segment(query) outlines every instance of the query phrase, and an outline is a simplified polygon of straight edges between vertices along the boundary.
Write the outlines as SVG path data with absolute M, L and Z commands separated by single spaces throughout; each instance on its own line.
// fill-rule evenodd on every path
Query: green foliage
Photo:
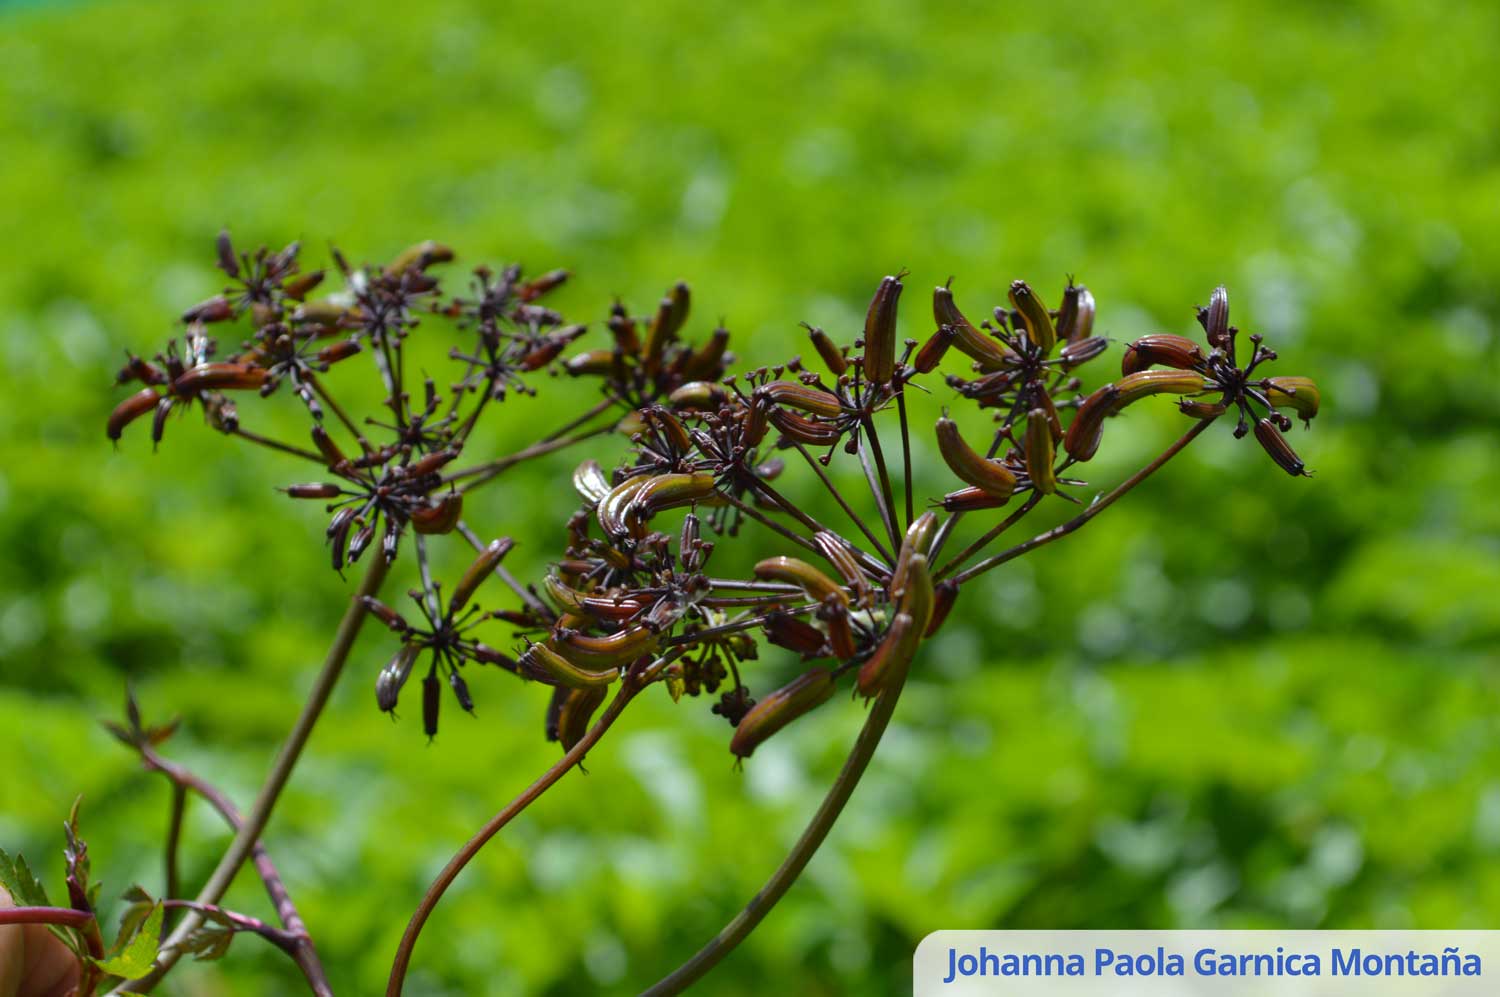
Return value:
M 149 972 L 157 954 L 164 913 L 164 909 L 159 902 L 147 907 L 144 917 L 133 935 L 126 935 L 126 924 L 122 924 L 121 936 L 115 952 L 105 959 L 98 962 L 99 968 L 109 974 L 127 979 L 139 979 Z
M 0 727 L 10 732 L 0 788 L 0 842 L 38 854 L 78 792 L 101 817 L 89 845 L 110 881 L 158 884 L 169 790 L 101 728 L 129 677 L 149 714 L 184 718 L 170 751 L 247 805 L 306 688 L 349 587 L 327 570 L 319 511 L 275 494 L 299 469 L 175 419 L 159 454 L 135 431 L 112 454 L 102 429 L 122 348 L 155 351 L 181 308 L 217 289 L 210 241 L 228 223 L 242 245 L 302 238 L 316 264 L 330 238 L 358 259 L 383 259 L 417 238 L 442 238 L 462 257 L 575 270 L 560 306 L 597 323 L 616 293 L 643 309 L 678 277 L 694 283 L 696 332 L 721 315 L 751 364 L 808 351 L 798 320 L 852 332 L 881 274 L 913 268 L 902 335 L 926 334 L 923 287 L 948 278 L 971 315 L 1000 300 L 1013 276 L 1054 292 L 1071 271 L 1094 290 L 1108 335 L 1187 330 L 1215 282 L 1230 285 L 1235 319 L 1324 386 L 1324 415 L 1291 438 L 1318 477 L 1287 480 L 1253 446 L 1216 431 L 1091 528 L 966 590 L 955 610 L 968 620 L 928 650 L 869 778 L 804 881 L 703 992 L 750 994 L 779 979 L 808 994 L 902 992 L 916 940 L 938 926 L 1484 926 L 1500 915 L 1500 746 L 1496 676 L 1500 381 L 1500 183 L 1494 4 L 1347 0 L 1310 5 L 1049 4 L 489 5 L 480 2 L 36 5 L 0 13 L 0 375 L 8 402 L 0 408 Z M 857 703 L 829 704 L 825 724 L 776 737 L 738 774 L 707 702 L 661 692 L 635 706 L 588 763 L 494 843 L 457 884 L 416 951 L 416 993 L 563 993 L 644 985 L 696 948 L 759 887 L 830 781 L 862 715 Z M 390 644 L 367 632 L 266 839 L 342 993 L 378 992 L 407 913 L 451 849 L 556 755 L 541 737 L 544 694 L 497 674 L 472 676 L 479 711 L 426 746 L 417 716 L 379 717 L 370 690 Z M 578 453 L 560 454 L 501 481 L 468 515 L 521 541 L 507 565 L 534 578 L 562 539 L 556 511 Z M 247 941 L 218 963 L 179 970 L 227 994 L 290 989 L 296 973 L 279 951 Z M 491 444 L 507 453 L 582 390 L 563 381 L 508 406 Z M 1105 487 L 1181 429 L 1168 403 L 1135 413 L 1141 451 L 1088 467 Z M 228 839 L 216 816 L 194 803 L 186 827 L 184 882 L 201 883 Z M 271 918 L 248 873 L 226 903 Z M 785 657 L 764 655 L 757 691 L 790 672 Z M 937 473 L 940 458 L 925 437 L 913 456 Z

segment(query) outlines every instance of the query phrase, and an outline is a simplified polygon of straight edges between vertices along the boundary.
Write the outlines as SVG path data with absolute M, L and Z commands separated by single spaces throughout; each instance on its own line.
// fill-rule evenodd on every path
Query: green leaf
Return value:
M 122 951 L 144 923 L 151 912 L 156 906 L 156 900 L 138 884 L 129 888 L 121 898 L 128 904 L 122 912 L 119 932 L 109 954 L 112 956 Z
M 99 968 L 109 974 L 131 980 L 143 977 L 150 971 L 157 955 L 159 939 L 163 918 L 163 906 L 159 903 L 153 905 L 143 924 L 132 940 L 117 955 L 95 963 Z
M 16 906 L 52 906 L 43 887 L 33 874 L 22 856 L 18 854 L 13 858 L 0 848 L 0 882 L 10 894 Z
M 197 961 L 213 961 L 219 959 L 227 952 L 235 934 L 234 929 L 218 924 L 210 923 L 204 925 L 189 935 L 182 943 L 183 951 L 192 953 Z

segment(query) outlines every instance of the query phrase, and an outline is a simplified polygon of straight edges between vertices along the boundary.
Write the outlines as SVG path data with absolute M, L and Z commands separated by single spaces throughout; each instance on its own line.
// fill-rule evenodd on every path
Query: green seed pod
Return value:
M 634 535 L 635 528 L 627 517 L 627 510 L 638 492 L 650 480 L 649 476 L 639 475 L 628 479 L 611 489 L 597 504 L 597 516 L 599 524 L 608 537 L 619 539 Z
M 1013 493 L 1016 483 L 1015 475 L 1001 463 L 987 458 L 977 452 L 964 441 L 955 422 L 945 416 L 936 423 L 936 433 L 942 457 L 954 474 L 967 483 L 984 490 L 998 498 L 1007 498 Z
M 777 556 L 757 562 L 752 571 L 757 579 L 790 583 L 801 587 L 813 602 L 823 602 L 830 594 L 838 597 L 846 604 L 848 600 L 843 588 L 814 566 L 796 558 L 784 556 Z
M 1270 377 L 1266 383 L 1266 394 L 1272 405 L 1278 408 L 1291 408 L 1308 424 L 1318 414 L 1320 403 L 1320 392 L 1315 382 L 1309 378 L 1298 376 Z
M 1050 353 L 1056 342 L 1056 334 L 1051 317 L 1046 307 L 1025 281 L 1017 280 L 1012 283 L 1009 292 L 1009 297 L 1013 306 L 1022 317 L 1028 337 L 1033 344 L 1045 355 Z
M 934 288 L 933 311 L 938 327 L 950 326 L 955 330 L 956 336 L 953 346 L 979 363 L 981 370 L 989 372 L 1012 366 L 1019 361 L 1018 357 L 998 341 L 985 334 L 971 323 L 957 307 L 950 289 L 944 286 Z
M 867 310 L 864 332 L 863 368 L 866 379 L 872 384 L 883 385 L 890 383 L 894 375 L 897 340 L 896 324 L 898 304 L 903 285 L 898 276 L 886 276 L 882 281 Z
M 781 729 L 831 698 L 835 685 L 832 672 L 820 668 L 811 670 L 787 685 L 771 693 L 754 706 L 737 725 L 730 747 L 732 753 L 741 759 L 750 757 L 759 746 Z
M 449 614 L 456 614 L 465 608 L 477 589 L 499 565 L 514 544 L 510 538 L 500 538 L 492 541 L 482 550 L 461 577 L 450 596 L 449 605 Z
M 615 349 L 597 348 L 575 354 L 563 363 L 564 371 L 573 376 L 608 375 L 622 368 L 623 358 Z
M 517 661 L 524 674 L 548 684 L 577 688 L 606 686 L 614 682 L 619 676 L 618 668 L 612 667 L 597 671 L 580 667 L 562 654 L 543 643 L 531 643 Z
M 660 635 L 645 625 L 636 625 L 606 636 L 591 636 L 572 631 L 555 634 L 549 641 L 557 652 L 581 668 L 618 668 L 629 664 L 643 655 L 651 653 L 659 646 Z
M 669 400 L 674 407 L 681 409 L 715 409 L 726 400 L 727 393 L 721 385 L 708 381 L 694 381 L 683 384 L 670 393 Z
M 1143 398 L 1165 393 L 1188 395 L 1203 392 L 1207 387 L 1206 379 L 1201 375 L 1192 371 L 1166 370 L 1144 370 L 1127 375 L 1114 384 L 1119 393 L 1115 410 L 1121 409 Z
M 857 691 L 867 698 L 874 697 L 890 684 L 894 677 L 904 674 L 911 662 L 920 641 L 920 632 L 911 616 L 906 613 L 897 613 L 886 633 L 872 655 L 860 668 L 856 683 Z
M 1057 489 L 1057 478 L 1054 470 L 1055 452 L 1052 432 L 1044 410 L 1037 408 L 1029 412 L 1024 440 L 1024 449 L 1028 474 L 1036 491 L 1041 494 L 1054 494 Z

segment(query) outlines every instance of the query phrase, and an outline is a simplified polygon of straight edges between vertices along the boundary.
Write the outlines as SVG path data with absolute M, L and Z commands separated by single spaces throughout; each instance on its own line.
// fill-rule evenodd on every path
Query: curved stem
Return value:
M 641 997 L 664 997 L 681 993 L 707 973 L 748 936 L 791 887 L 825 839 L 864 773 L 889 723 L 906 680 L 907 670 L 903 668 L 890 676 L 886 687 L 877 698 L 841 771 L 803 833 L 776 871 L 740 913 L 716 936 L 679 968 L 642 993 Z
M 82 928 L 91 924 L 96 920 L 92 913 L 71 908 L 45 907 L 16 907 L 0 909 L 0 925 L 13 924 L 46 924 Z
M 199 904 L 217 904 L 256 845 L 283 790 L 340 675 L 366 615 L 362 597 L 376 595 L 390 566 L 377 553 L 372 556 L 368 567 L 342 618 L 315 684 L 254 803 L 223 857 L 194 901 Z M 160 948 L 154 968 L 145 977 L 124 984 L 113 992 L 149 992 L 181 957 L 183 941 L 203 924 L 202 914 L 190 910 Z
M 397 997 L 401 994 L 415 944 L 427 920 L 446 891 L 466 866 L 499 831 L 575 766 L 618 718 L 627 704 L 645 685 L 632 673 L 623 680 L 620 690 L 588 732 L 538 779 L 487 822 L 451 859 L 428 889 L 411 918 L 394 958 L 386 993 L 388 997 Z

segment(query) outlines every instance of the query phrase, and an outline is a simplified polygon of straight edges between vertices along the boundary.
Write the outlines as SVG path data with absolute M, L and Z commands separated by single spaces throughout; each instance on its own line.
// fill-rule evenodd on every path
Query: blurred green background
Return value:
M 1500 608 L 1497 309 L 1500 272 L 1500 7 L 1488 3 L 986 4 L 502 4 L 138 2 L 0 5 L 0 726 L 0 840 L 60 877 L 60 823 L 77 793 L 107 897 L 138 881 L 157 891 L 168 793 L 99 730 L 130 678 L 150 716 L 185 716 L 172 751 L 248 804 L 312 677 L 349 586 L 327 570 L 319 510 L 275 495 L 303 469 L 176 420 L 155 457 L 141 425 L 113 453 L 101 432 L 122 350 L 158 350 L 180 309 L 217 289 L 211 238 L 227 224 L 242 243 L 303 241 L 315 266 L 332 239 L 357 259 L 380 260 L 421 237 L 449 241 L 467 262 L 514 260 L 577 272 L 557 301 L 573 317 L 598 323 L 617 293 L 643 311 L 678 277 L 694 283 L 697 332 L 722 315 L 751 363 L 803 351 L 802 318 L 851 335 L 880 275 L 910 266 L 906 332 L 926 335 L 926 289 L 951 275 L 969 314 L 982 314 L 1021 275 L 1054 295 L 1071 272 L 1097 293 L 1102 330 L 1117 338 L 1193 328 L 1191 307 L 1228 282 L 1237 324 L 1267 334 L 1289 372 L 1321 381 L 1326 412 L 1293 441 L 1318 477 L 1289 480 L 1252 445 L 1218 430 L 1086 531 L 966 589 L 959 622 L 927 651 L 880 755 L 834 835 L 787 901 L 700 992 L 901 993 L 917 939 L 940 927 L 1494 927 L 1500 919 Z M 836 770 L 863 712 L 842 698 L 734 770 L 710 702 L 648 696 L 561 786 L 485 852 L 448 897 L 418 948 L 412 993 L 626 992 L 655 980 L 720 927 L 774 867 Z M 376 992 L 411 907 L 454 846 L 557 754 L 540 736 L 545 693 L 497 674 L 473 676 L 478 719 L 449 714 L 431 746 L 410 714 L 395 726 L 374 710 L 369 686 L 391 647 L 370 631 L 295 777 L 267 836 L 343 993 Z M 470 520 L 523 539 L 511 564 L 532 574 L 556 553 L 572 452 L 497 482 Z M 221 964 L 182 967 L 168 992 L 253 995 L 297 987 L 289 962 L 245 938 Z M 551 382 L 495 419 L 496 453 L 521 444 L 588 389 Z M 1182 428 L 1165 403 L 1136 413 L 1115 457 L 1089 469 L 1107 487 Z M 206 876 L 228 836 L 201 806 L 190 820 L 190 883 Z M 242 875 L 230 903 L 265 914 L 259 884 Z M 285 393 L 245 420 L 295 416 Z M 761 690 L 794 666 L 765 654 Z

